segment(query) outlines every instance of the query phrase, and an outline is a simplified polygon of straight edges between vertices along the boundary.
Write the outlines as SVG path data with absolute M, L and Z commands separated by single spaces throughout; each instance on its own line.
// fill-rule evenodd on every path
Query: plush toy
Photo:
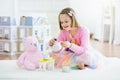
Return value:
M 34 70 L 38 68 L 39 68 L 39 62 L 38 62 L 42 57 L 43 59 L 43 56 L 41 52 L 40 52 L 38 48 L 39 44 L 38 46 L 38 42 L 37 38 L 30 36 L 28 37 L 23 39 L 23 43 L 25 48 L 24 54 L 23 52 L 18 59 L 17 64 L 18 66 L 24 68 L 28 70 Z

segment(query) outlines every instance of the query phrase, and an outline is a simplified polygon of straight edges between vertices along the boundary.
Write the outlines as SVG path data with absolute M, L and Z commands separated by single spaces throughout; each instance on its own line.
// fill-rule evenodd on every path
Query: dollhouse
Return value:
M 16 23 L 15 18 L 14 18 L 7 16 L 0 16 L 0 54 L 5 54 L 10 55 L 19 54 L 23 52 L 24 51 L 24 47 L 22 43 L 22 39 L 25 37 L 30 36 L 35 36 L 39 39 L 40 43 L 40 50 L 44 52 L 44 53 L 48 53 L 49 49 L 50 51 L 48 44 L 49 39 L 51 38 L 50 25 L 47 24 L 47 19 L 43 17 L 40 17 L 40 16 L 36 18 L 35 18 L 32 16 L 21 16 L 20 19 L 20 23 L 17 27 Z
M 11 53 L 11 55 L 15 53 L 14 52 L 18 51 L 17 50 L 17 29 L 15 19 L 13 17 L 5 16 L 0 16 L 0 50 L 1 54 L 5 53 L 3 54 L 7 53 Z

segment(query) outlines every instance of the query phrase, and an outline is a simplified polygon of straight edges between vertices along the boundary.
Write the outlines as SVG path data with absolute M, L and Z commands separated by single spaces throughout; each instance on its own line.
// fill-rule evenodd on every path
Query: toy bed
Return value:
M 120 80 L 120 60 L 117 58 L 108 58 L 108 60 L 107 64 L 103 67 L 96 69 L 89 69 L 87 68 L 83 70 L 72 70 L 69 72 L 63 72 L 60 70 L 56 70 L 56 69 L 53 71 L 43 71 L 37 70 L 33 71 L 29 71 L 19 68 L 16 64 L 16 60 L 0 60 L 0 80 Z

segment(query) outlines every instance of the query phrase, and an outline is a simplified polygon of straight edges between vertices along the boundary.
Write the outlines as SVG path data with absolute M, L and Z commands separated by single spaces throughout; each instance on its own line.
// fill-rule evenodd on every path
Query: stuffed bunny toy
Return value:
M 39 44 L 38 46 L 38 42 L 37 38 L 30 36 L 28 37 L 23 39 L 23 43 L 25 48 L 24 54 L 23 52 L 18 59 L 17 64 L 18 66 L 28 70 L 34 70 L 38 68 L 39 68 L 39 62 L 38 62 L 42 57 L 43 59 L 43 56 L 41 52 L 40 52 L 38 48 Z

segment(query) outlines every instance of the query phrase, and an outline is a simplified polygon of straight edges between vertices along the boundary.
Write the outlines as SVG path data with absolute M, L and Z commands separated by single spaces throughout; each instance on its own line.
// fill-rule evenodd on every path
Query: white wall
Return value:
M 53 37 L 57 37 L 58 34 L 55 34 L 59 31 L 58 20 L 58 14 L 62 8 L 63 10 L 64 7 L 68 7 L 69 5 L 68 1 L 66 0 L 18 0 L 18 12 L 19 14 L 17 15 L 26 15 L 26 14 L 30 15 L 35 14 L 39 14 L 46 13 L 48 18 L 48 24 L 51 24 L 52 29 L 51 27 Z
M 62 9 L 69 6 L 69 1 L 67 0 L 0 0 L 0 16 L 15 16 L 17 18 L 17 22 L 19 20 L 19 16 L 28 15 L 40 15 L 45 13 L 46 14 L 47 14 L 48 19 L 48 23 L 51 24 L 52 28 L 52 33 L 53 37 L 57 37 L 58 34 L 55 34 L 59 31 L 58 20 L 58 14 L 61 10 Z
M 102 5 L 100 1 L 101 0 L 70 0 L 71 6 L 76 10 L 79 21 L 80 24 L 85 26 L 88 27 L 88 28 L 92 34 L 93 32 L 96 37 L 100 36 L 101 32 L 100 34 L 101 31 L 100 31 L 102 24 L 101 25 L 102 21 Z
M 115 8 L 116 6 L 115 11 L 115 25 L 114 38 L 114 44 L 119 45 L 120 45 L 120 1 L 118 0 L 116 1 L 116 5 Z
M 0 0 L 0 16 L 13 16 L 14 14 L 14 0 Z
M 100 33 L 101 32 L 96 30 L 100 30 L 101 24 L 102 13 L 101 12 L 101 5 L 99 1 L 97 0 L 0 0 L 0 15 L 6 15 L 15 16 L 17 18 L 17 22 L 19 20 L 19 16 L 26 15 L 31 15 L 36 14 L 38 15 L 43 13 L 47 13 L 49 24 L 53 25 L 52 26 L 52 33 L 53 37 L 57 37 L 58 34 L 55 34 L 59 31 L 58 20 L 58 14 L 63 8 L 71 6 L 73 8 L 74 8 L 77 14 L 79 21 L 80 24 L 85 26 L 89 28 L 90 32 L 93 33 L 98 36 Z

